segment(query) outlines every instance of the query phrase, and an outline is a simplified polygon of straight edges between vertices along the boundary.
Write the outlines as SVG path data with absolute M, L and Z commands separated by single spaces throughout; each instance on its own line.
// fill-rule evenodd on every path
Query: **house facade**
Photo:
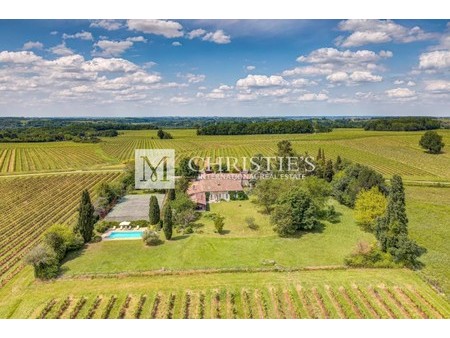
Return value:
M 195 202 L 198 210 L 206 210 L 207 203 L 216 203 L 222 201 L 230 201 L 231 197 L 231 193 L 243 192 L 244 186 L 248 185 L 249 175 L 247 174 L 201 174 L 196 181 L 192 182 L 187 191 L 187 193 L 191 199 L 191 200 Z

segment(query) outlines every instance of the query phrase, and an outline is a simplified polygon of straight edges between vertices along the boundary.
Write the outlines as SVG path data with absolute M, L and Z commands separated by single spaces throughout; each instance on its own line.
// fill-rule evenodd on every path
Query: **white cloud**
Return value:
M 56 35 L 59 33 L 56 31 L 52 31 L 51 30 L 50 35 Z
M 423 70 L 437 70 L 441 69 L 450 68 L 450 51 L 432 51 L 434 52 L 429 52 L 421 54 L 419 58 L 419 68 Z
M 139 68 L 133 63 L 127 60 L 118 58 L 93 58 L 93 59 L 85 62 L 82 67 L 83 70 L 94 72 L 130 72 L 137 71 Z
M 147 42 L 147 38 L 146 40 L 143 36 L 136 36 L 134 37 L 129 37 L 126 39 L 127 41 L 136 42 L 145 42 L 143 43 Z
M 89 40 L 93 40 L 93 38 L 92 33 L 84 31 L 73 34 L 68 34 L 64 33 L 62 37 L 64 39 L 74 39 Z
M 200 37 L 206 34 L 207 32 L 203 29 L 197 29 L 193 30 L 186 34 L 188 39 L 192 39 Z
M 327 76 L 327 80 L 333 83 L 345 82 L 348 81 L 349 77 L 347 73 L 345 72 L 335 72 L 337 73 L 333 73 Z
M 413 81 L 409 81 L 407 82 L 407 86 L 413 87 L 411 86 L 416 86 L 416 83 Z
M 203 82 L 206 78 L 206 76 L 202 74 L 195 74 L 189 73 L 185 74 L 179 73 L 178 72 L 177 77 L 181 78 L 186 79 L 188 83 L 198 83 Z
M 37 41 L 28 41 L 23 45 L 22 49 L 26 50 L 37 49 L 43 49 L 44 45 L 41 42 Z
M 328 95 L 324 93 L 305 93 L 298 98 L 299 101 L 324 101 L 328 99 Z
M 283 71 L 281 75 L 289 77 L 296 76 L 300 76 L 321 75 L 326 75 L 331 74 L 333 70 L 332 71 L 333 66 L 331 65 L 322 65 L 318 66 L 312 66 L 296 67 L 296 68 Z
M 343 97 L 341 98 L 337 98 L 329 99 L 328 102 L 333 103 L 342 103 L 346 104 L 355 103 L 359 102 L 359 100 L 352 98 Z
M 188 103 L 192 101 L 192 98 L 179 96 L 175 96 L 177 97 L 173 97 L 168 100 L 172 103 L 180 104 L 184 104 Z
M 23 64 L 28 64 L 36 62 L 42 60 L 42 58 L 34 54 L 33 52 L 25 51 L 15 52 L 3 51 L 1 52 L 0 53 L 0 62 L 6 63 Z
M 394 83 L 396 85 L 400 85 L 405 83 L 405 81 L 403 80 L 395 80 Z
M 239 87 L 262 87 L 279 86 L 286 85 L 287 83 L 283 78 L 282 76 L 272 75 L 273 76 L 257 75 L 248 75 L 246 78 L 240 79 L 236 82 L 236 86 Z
M 172 42 L 172 46 L 178 47 L 183 45 L 179 42 L 177 41 L 173 41 L 175 42 Z
M 400 88 L 401 87 L 398 88 L 387 90 L 384 92 L 386 93 L 388 97 L 396 99 L 410 99 L 415 97 L 416 93 L 416 92 L 407 88 Z
M 341 21 L 337 27 L 342 31 L 352 32 L 348 37 L 341 37 L 336 41 L 337 45 L 344 47 L 355 47 L 370 44 L 393 42 L 402 43 L 407 43 L 415 41 L 426 40 L 436 38 L 435 34 L 424 32 L 421 28 L 417 26 L 410 28 L 398 24 L 391 20 L 377 20 L 355 19 Z
M 163 36 L 167 38 L 174 38 L 183 36 L 183 26 L 179 23 L 174 21 L 156 20 L 149 20 L 133 19 L 127 21 L 127 25 L 130 30 L 140 31 L 147 34 L 152 34 L 159 35 Z
M 230 36 L 225 34 L 223 30 L 217 30 L 213 33 L 214 32 L 210 32 L 204 35 L 202 39 L 202 40 L 207 41 L 213 42 L 219 44 L 227 44 L 231 42 L 231 40 Z
M 377 75 L 373 75 L 372 73 L 365 71 L 355 71 L 350 75 L 350 79 L 354 82 L 378 82 L 382 81 L 382 77 Z
M 116 20 L 94 20 L 90 25 L 90 27 L 98 28 L 102 28 L 108 30 L 108 31 L 112 31 L 117 30 L 123 27 L 123 24 L 120 22 Z
M 100 48 L 100 52 L 96 51 L 92 54 L 99 56 L 118 56 L 122 54 L 128 49 L 133 46 L 133 42 L 131 41 L 115 41 L 105 40 L 101 40 L 94 44 L 94 46 Z
M 314 81 L 304 78 L 299 78 L 294 80 L 293 79 L 290 84 L 295 87 L 301 87 L 317 85 L 318 83 Z
M 248 71 L 252 71 L 256 69 L 256 67 L 252 65 L 248 65 L 247 67 L 246 65 L 246 70 Z
M 450 81 L 444 80 L 430 80 L 425 82 L 425 90 L 428 91 L 436 93 L 445 93 L 450 92 Z
M 66 55 L 70 55 L 74 54 L 73 50 L 72 50 L 66 46 L 65 42 L 62 42 L 62 43 L 51 48 L 50 49 L 51 52 L 56 55 L 60 55 L 64 56 Z
M 338 63 L 362 63 L 375 62 L 381 58 L 385 58 L 392 57 L 392 52 L 388 51 L 381 51 L 380 54 L 376 54 L 375 52 L 367 50 L 359 50 L 355 52 L 349 50 L 341 51 L 334 48 L 321 48 L 316 50 L 315 50 L 306 56 L 301 56 L 297 58 L 297 62 L 301 62 L 317 64 L 324 64 L 329 63 L 333 64 Z

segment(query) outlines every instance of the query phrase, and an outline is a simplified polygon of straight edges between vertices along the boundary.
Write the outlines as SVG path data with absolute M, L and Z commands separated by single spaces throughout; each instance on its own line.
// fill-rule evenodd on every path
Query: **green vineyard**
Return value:
M 39 239 L 43 232 L 51 225 L 57 223 L 73 224 L 75 220 L 81 191 L 87 188 L 95 196 L 96 187 L 102 182 L 108 182 L 116 179 L 122 174 L 119 172 L 111 172 L 107 173 L 83 174 L 48 175 L 21 177 L 8 177 L 0 178 L 0 210 L 2 210 L 2 216 L 0 220 L 0 263 L 1 268 L 0 272 L 1 286 L 22 268 L 22 258 Z
M 273 286 L 257 288 L 222 288 L 199 290 L 175 291 L 157 291 L 140 294 L 84 296 L 68 296 L 60 299 L 52 298 L 33 311 L 32 318 L 120 318 L 174 319 L 233 318 L 259 319 L 268 318 L 367 318 L 380 318 L 384 319 L 397 318 L 448 318 L 449 314 L 448 306 L 434 294 L 408 286 L 360 286 L 355 284 L 343 286 L 331 286 L 327 284 L 313 287 L 305 287 L 300 284 L 293 284 L 285 286 Z

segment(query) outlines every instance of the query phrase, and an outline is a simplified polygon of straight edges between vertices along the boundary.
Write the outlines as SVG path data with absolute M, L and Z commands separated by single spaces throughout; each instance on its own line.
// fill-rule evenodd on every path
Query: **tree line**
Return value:
M 441 124 L 440 120 L 434 118 L 422 117 L 401 117 L 397 118 L 383 118 L 370 120 L 364 124 L 364 130 L 381 131 L 411 131 L 430 130 L 437 129 L 441 128 Z
M 315 129 L 311 120 L 295 120 L 287 121 L 252 122 L 224 122 L 205 126 L 197 129 L 197 135 L 236 135 L 259 134 L 287 134 L 310 133 L 314 133 Z

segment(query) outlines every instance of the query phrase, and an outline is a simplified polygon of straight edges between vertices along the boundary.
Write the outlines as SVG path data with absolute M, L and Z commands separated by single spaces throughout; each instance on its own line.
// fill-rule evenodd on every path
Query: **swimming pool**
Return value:
M 104 238 L 106 239 L 141 239 L 142 237 L 143 230 L 136 230 L 132 231 L 112 231 L 109 235 Z

